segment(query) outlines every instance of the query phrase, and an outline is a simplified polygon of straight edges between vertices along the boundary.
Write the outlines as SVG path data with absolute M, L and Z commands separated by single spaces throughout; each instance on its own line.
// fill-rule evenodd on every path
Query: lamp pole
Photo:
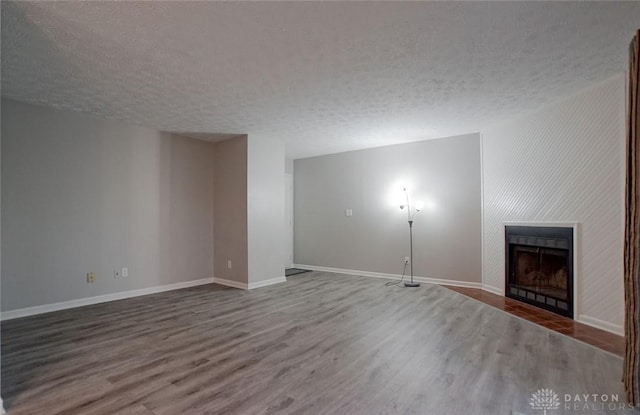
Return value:
M 410 282 L 405 282 L 404 285 L 406 287 L 420 287 L 419 283 L 414 282 L 413 265 L 413 239 L 412 235 L 413 221 L 413 217 L 415 214 L 412 215 L 411 210 L 408 191 L 405 187 L 404 190 L 406 197 L 407 205 L 406 203 L 407 211 L 409 228 L 410 238 L 410 275 L 411 279 Z

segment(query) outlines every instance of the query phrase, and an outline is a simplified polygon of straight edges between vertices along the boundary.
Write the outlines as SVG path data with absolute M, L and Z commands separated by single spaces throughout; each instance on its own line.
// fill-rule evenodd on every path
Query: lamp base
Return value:
M 420 287 L 420 283 L 405 282 L 404 285 L 406 287 Z

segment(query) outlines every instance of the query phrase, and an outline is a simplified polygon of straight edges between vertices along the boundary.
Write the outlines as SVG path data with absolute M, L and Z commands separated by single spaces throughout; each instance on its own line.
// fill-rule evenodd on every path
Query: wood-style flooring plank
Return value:
M 285 283 L 249 291 L 231 289 L 213 284 L 2 322 L 2 395 L 10 414 L 129 414 L 138 415 L 239 414 L 285 415 L 306 414 L 488 414 L 532 413 L 528 398 L 540 388 L 552 388 L 561 398 L 565 394 L 616 394 L 624 401 L 621 379 L 622 361 L 618 357 L 513 316 L 445 288 L 425 283 L 421 288 L 387 287 L 384 280 L 311 271 L 291 278 Z

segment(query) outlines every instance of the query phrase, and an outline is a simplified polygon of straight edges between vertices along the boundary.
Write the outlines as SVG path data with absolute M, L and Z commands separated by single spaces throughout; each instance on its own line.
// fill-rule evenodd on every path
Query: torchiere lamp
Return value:
M 404 285 L 406 287 L 419 287 L 421 284 L 414 282 L 413 267 L 413 240 L 412 235 L 413 221 L 415 216 L 422 208 L 422 202 L 417 202 L 414 210 L 412 213 L 409 196 L 406 186 L 403 190 L 405 194 L 406 198 L 406 204 L 401 205 L 399 209 L 407 209 L 407 215 L 409 228 L 410 240 L 410 274 L 411 278 L 410 282 L 405 282 Z

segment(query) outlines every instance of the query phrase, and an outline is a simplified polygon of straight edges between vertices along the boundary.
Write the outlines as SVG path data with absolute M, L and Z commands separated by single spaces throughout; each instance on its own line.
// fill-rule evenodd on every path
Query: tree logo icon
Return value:
M 559 399 L 556 393 L 551 389 L 539 389 L 537 392 L 533 393 L 529 403 L 532 408 L 536 410 L 544 410 L 543 414 L 547 415 L 547 410 L 554 410 L 559 408 L 560 404 Z

